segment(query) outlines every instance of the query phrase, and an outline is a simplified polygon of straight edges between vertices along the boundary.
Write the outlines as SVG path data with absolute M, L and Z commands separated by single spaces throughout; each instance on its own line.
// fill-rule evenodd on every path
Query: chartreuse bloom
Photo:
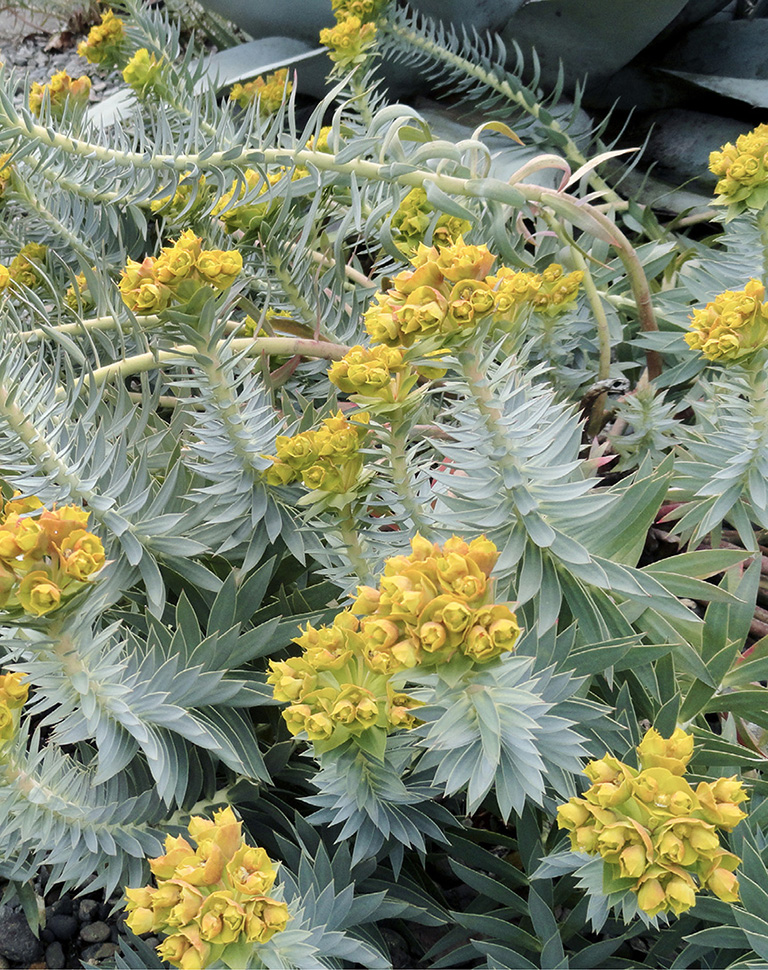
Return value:
M 719 295 L 703 309 L 694 309 L 691 319 L 691 332 L 685 335 L 685 340 L 692 349 L 700 351 L 708 360 L 715 361 L 747 363 L 759 351 L 768 346 L 768 302 L 763 302 L 765 295 L 765 287 L 758 279 L 751 279 L 742 291 L 726 291 Z
M 75 80 L 62 70 L 52 75 L 48 83 L 33 82 L 30 89 L 29 100 L 29 108 L 34 115 L 39 116 L 45 95 L 48 96 L 51 113 L 54 117 L 60 117 L 67 103 L 74 105 L 83 105 L 87 103 L 90 97 L 91 81 L 89 77 L 84 75 Z
M 34 616 L 43 616 L 55 610 L 86 585 L 106 562 L 101 539 L 86 530 L 89 513 L 76 506 L 64 506 L 47 510 L 36 497 L 7 501 L 0 512 L 0 609 L 10 612 L 22 612 Z
M 164 71 L 164 62 L 145 48 L 139 48 L 128 62 L 122 73 L 123 79 L 134 91 L 138 97 L 142 98 L 146 96 L 161 84 Z
M 188 229 L 171 245 L 163 248 L 159 257 L 147 257 L 140 263 L 129 259 L 118 285 L 124 302 L 137 315 L 157 314 L 171 305 L 188 301 L 203 285 L 222 291 L 231 286 L 242 269 L 243 261 L 239 250 L 203 250 L 201 239 Z
M 411 542 L 411 555 L 388 558 L 378 588 L 361 586 L 352 607 L 339 613 L 330 626 L 315 628 L 310 623 L 295 641 L 302 649 L 302 656 L 272 662 L 269 680 L 276 700 L 289 704 L 282 714 L 293 736 L 303 732 L 318 750 L 328 750 L 352 738 L 368 750 L 381 750 L 388 731 L 415 726 L 417 701 L 391 683 L 392 675 L 417 667 L 434 668 L 450 664 L 467 667 L 488 663 L 513 650 L 521 631 L 515 615 L 506 604 L 493 604 L 493 585 L 490 576 L 499 554 L 494 544 L 483 536 L 468 543 L 454 536 L 441 548 L 417 535 Z
M 22 672 L 9 673 L 0 675 L 0 761 L 3 757 L 3 749 L 14 737 L 18 730 L 20 708 L 25 704 L 28 698 L 29 689 L 28 684 L 23 681 L 27 675 Z
M 127 37 L 124 27 L 124 22 L 116 16 L 110 8 L 103 13 L 100 23 L 95 25 L 90 29 L 87 39 L 78 45 L 77 54 L 91 63 L 111 67 L 120 66 L 124 61 Z
M 274 186 L 286 179 L 293 181 L 301 178 L 307 174 L 307 170 L 299 166 L 289 170 L 281 166 L 274 170 L 262 173 L 253 169 L 245 169 L 242 179 L 233 181 L 229 190 L 216 203 L 211 211 L 211 215 L 220 217 L 224 228 L 229 233 L 259 229 L 264 220 L 276 214 L 281 209 L 282 199 L 276 196 L 263 201 L 258 201 L 254 198 L 241 204 L 232 204 L 244 199 L 246 193 L 254 193 L 258 196 L 264 195 Z
M 364 398 L 388 403 L 401 402 L 416 382 L 416 371 L 406 363 L 404 352 L 400 349 L 380 344 L 367 349 L 359 345 L 352 347 L 341 360 L 334 362 L 328 372 L 329 380 L 344 393 L 358 395 Z
M 81 273 L 75 275 L 73 284 L 68 287 L 65 294 L 64 301 L 71 308 L 77 310 L 80 305 L 84 311 L 94 310 L 95 305 L 95 301 L 89 287 L 85 274 Z M 94 266 L 93 270 L 95 274 L 98 272 Z
M 194 845 L 182 836 L 165 838 L 165 855 L 148 861 L 157 885 L 126 889 L 126 924 L 137 936 L 149 932 L 165 935 L 157 950 L 160 958 L 184 970 L 197 970 L 215 963 L 231 966 L 240 965 L 229 961 L 237 950 L 237 959 L 242 960 L 242 946 L 263 944 L 285 928 L 291 917 L 284 902 L 269 895 L 278 873 L 264 849 L 250 846 L 243 840 L 241 825 L 229 807 L 214 813 L 212 820 L 195 815 L 189 821 L 188 834 Z
M 19 252 L 13 259 L 8 268 L 9 279 L 8 283 L 15 282 L 23 285 L 30 289 L 34 289 L 42 283 L 43 279 L 40 269 L 47 256 L 48 247 L 38 243 L 28 243 L 21 248 Z
M 715 190 L 717 194 L 713 204 L 728 207 L 728 218 L 746 210 L 762 210 L 768 202 L 768 124 L 761 124 L 752 131 L 739 136 L 735 145 L 729 142 L 709 155 L 709 169 L 719 178 Z
M 392 217 L 393 238 L 399 249 L 409 256 L 415 252 L 420 244 L 424 244 L 424 238 L 434 218 L 435 210 L 429 202 L 424 188 L 419 186 L 409 191 Z M 434 245 L 441 246 L 452 245 L 472 228 L 468 221 L 457 217 L 443 214 L 436 221 L 432 230 L 432 241 Z
M 329 50 L 329 57 L 341 68 L 347 69 L 362 63 L 366 58 L 368 52 L 375 42 L 376 34 L 376 25 L 372 22 L 363 22 L 359 16 L 349 15 L 338 21 L 334 28 L 326 28 L 320 31 L 320 43 L 326 46 Z
M 670 911 L 678 915 L 695 905 L 697 893 L 706 888 L 728 904 L 739 901 L 738 880 L 734 873 L 741 860 L 721 846 L 718 830 L 731 831 L 747 814 L 738 806 L 748 798 L 740 782 L 733 778 L 720 778 L 712 782 L 700 782 L 694 790 L 683 777 L 694 746 L 694 738 L 678 727 L 668 740 L 651 727 L 637 749 L 639 771 L 609 755 L 588 764 L 584 771 L 592 784 L 583 797 L 572 798 L 558 809 L 558 826 L 568 831 L 572 849 L 603 857 L 606 883 L 635 892 L 639 908 L 651 917 Z
M 444 246 L 419 246 L 411 260 L 413 269 L 404 271 L 392 278 L 388 290 L 377 293 L 365 314 L 366 329 L 374 342 L 394 346 L 409 347 L 422 338 L 439 336 L 444 343 L 455 343 L 472 334 L 480 323 L 489 322 L 500 328 L 509 329 L 523 311 L 531 309 L 553 315 L 560 312 L 575 300 L 583 275 L 580 271 L 564 275 L 561 265 L 552 264 L 540 275 L 502 267 L 494 274 L 490 273 L 497 258 L 483 245 L 467 245 L 460 236 L 455 242 Z
M 288 79 L 288 68 L 282 68 L 264 77 L 258 77 L 254 80 L 245 84 L 235 83 L 228 98 L 244 109 L 258 99 L 261 116 L 274 115 L 290 94 L 293 88 L 293 82 Z
M 266 471 L 267 482 L 272 485 L 283 485 L 298 481 L 311 490 L 340 494 L 352 491 L 359 485 L 363 464 L 362 447 L 366 433 L 367 414 L 357 411 L 350 421 L 340 411 L 323 421 L 321 427 L 291 436 L 277 436 L 275 446 L 277 455 L 267 456 L 273 463 Z

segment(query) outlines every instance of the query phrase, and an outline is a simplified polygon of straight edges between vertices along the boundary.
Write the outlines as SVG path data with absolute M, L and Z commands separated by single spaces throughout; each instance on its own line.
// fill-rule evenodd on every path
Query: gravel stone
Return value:
M 98 921 L 93 923 L 85 925 L 80 932 L 80 939 L 87 943 L 101 943 L 107 941 L 110 935 L 110 928 L 108 924 L 102 921 Z
M 78 920 L 73 916 L 60 913 L 56 913 L 48 922 L 47 927 L 58 941 L 66 942 L 73 938 L 77 933 L 78 927 Z
M 30 929 L 23 913 L 7 909 L 0 911 L 0 954 L 13 962 L 28 966 L 43 956 L 43 949 L 39 942 Z
M 86 961 L 98 961 L 111 958 L 119 949 L 118 945 L 110 942 L 105 942 L 86 947 L 81 954 L 82 959 Z
M 98 901 L 91 899 L 84 899 L 79 902 L 78 909 L 78 917 L 81 923 L 88 923 L 93 921 L 98 911 L 99 905 Z
M 58 942 L 53 942 L 45 949 L 45 960 L 48 970 L 65 970 L 67 961 L 62 945 Z
M 70 896 L 64 895 L 56 902 L 51 907 L 53 913 L 64 915 L 73 915 L 73 902 Z

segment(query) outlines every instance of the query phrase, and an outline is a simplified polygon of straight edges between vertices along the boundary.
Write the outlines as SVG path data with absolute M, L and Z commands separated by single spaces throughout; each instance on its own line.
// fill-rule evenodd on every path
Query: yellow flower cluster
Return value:
M 244 109 L 258 99 L 261 116 L 274 115 L 293 90 L 293 82 L 288 79 L 288 68 L 282 68 L 269 75 L 265 78 L 260 76 L 253 81 L 244 84 L 236 83 L 230 92 L 229 99 L 235 102 Z
M 352 347 L 342 359 L 333 363 L 328 372 L 329 380 L 344 393 L 361 395 L 388 403 L 401 400 L 413 386 L 416 380 L 415 372 L 405 361 L 404 354 L 401 349 L 380 344 L 367 349 L 359 345 Z
M 499 554 L 494 544 L 483 536 L 467 543 L 454 535 L 442 548 L 417 534 L 411 543 L 411 555 L 388 558 L 378 588 L 362 586 L 353 605 L 336 616 L 332 625 L 317 629 L 309 625 L 295 642 L 303 648 L 302 656 L 270 663 L 272 672 L 268 678 L 277 700 L 291 704 L 282 714 L 292 735 L 305 731 L 309 740 L 331 748 L 374 727 L 381 730 L 413 727 L 416 701 L 388 683 L 393 674 L 412 668 L 441 666 L 461 657 L 466 664 L 487 663 L 512 650 L 521 631 L 514 613 L 504 604 L 493 604 L 493 586 L 490 576 Z
M 768 347 L 768 302 L 763 302 L 765 295 L 765 286 L 759 281 L 752 278 L 742 291 L 726 291 L 718 296 L 703 309 L 694 310 L 691 319 L 691 333 L 686 334 L 685 339 L 689 347 L 700 352 L 711 361 L 745 361 L 763 348 Z
M 227 232 L 244 231 L 258 228 L 264 219 L 276 213 L 282 204 L 280 197 L 261 202 L 252 202 L 234 206 L 223 211 L 234 200 L 242 199 L 247 192 L 259 188 L 258 195 L 263 195 L 272 187 L 288 176 L 288 170 L 283 166 L 274 171 L 262 174 L 254 169 L 246 169 L 243 173 L 243 179 L 233 182 L 229 191 L 222 196 L 210 212 L 214 216 L 221 215 L 221 219 Z M 291 169 L 290 180 L 296 180 L 307 174 L 307 170 L 301 167 Z
M 107 9 L 102 16 L 100 23 L 95 25 L 90 29 L 87 39 L 79 44 L 77 50 L 78 55 L 84 58 L 90 63 L 108 66 L 117 66 L 121 61 L 126 39 L 126 35 L 123 21 L 117 17 L 111 9 Z
M 639 771 L 608 755 L 587 765 L 584 772 L 593 784 L 583 798 L 572 798 L 558 809 L 558 826 L 568 831 L 573 850 L 602 856 L 611 883 L 636 892 L 638 906 L 650 916 L 671 911 L 678 915 L 695 905 L 697 891 L 706 887 L 725 902 L 738 902 L 738 880 L 734 873 L 741 859 L 721 847 L 717 829 L 730 831 L 747 815 L 738 806 L 748 797 L 735 777 L 700 783 L 695 790 L 682 778 L 693 751 L 693 737 L 678 728 L 668 740 L 651 727 L 638 748 Z
M 203 250 L 201 238 L 197 237 L 192 230 L 186 230 L 173 245 L 162 248 L 160 257 L 147 257 L 140 263 L 130 259 L 121 277 L 119 287 L 124 303 L 138 315 L 157 314 L 172 304 L 186 302 L 201 286 L 210 286 L 219 291 L 230 287 L 242 269 L 243 261 L 240 252 L 236 250 Z
M 373 22 L 365 22 L 358 16 L 348 15 L 340 9 L 336 11 L 337 23 L 333 28 L 325 28 L 320 31 L 319 42 L 329 48 L 329 58 L 343 69 L 348 69 L 363 62 L 375 41 L 377 28 Z
M 16 498 L 5 503 L 0 514 L 0 607 L 6 610 L 20 608 L 27 614 L 42 616 L 56 609 L 69 597 L 80 590 L 105 563 L 104 549 L 100 539 L 86 530 L 89 513 L 76 506 L 65 506 L 46 511 L 37 497 L 23 499 Z
M 531 297 L 534 312 L 540 313 L 550 316 L 556 315 L 575 300 L 584 275 L 582 271 L 574 271 L 565 275 L 561 264 L 553 263 L 542 272 L 536 291 Z M 538 283 L 537 274 L 518 274 L 524 277 L 532 277 L 534 282 Z
M 22 682 L 27 675 L 21 672 L 0 674 L 0 757 L 2 757 L 2 747 L 13 739 L 18 729 L 19 711 L 28 699 L 29 688 L 27 684 Z
M 162 212 L 167 215 L 178 215 L 186 209 L 189 217 L 189 211 L 187 207 L 194 191 L 196 192 L 194 207 L 202 206 L 207 200 L 208 195 L 205 176 L 200 174 L 197 178 L 197 186 L 193 184 L 191 171 L 187 171 L 183 175 L 175 190 L 173 195 L 168 195 L 151 200 L 149 205 L 152 212 Z
M 715 204 L 731 206 L 738 212 L 747 209 L 761 210 L 768 202 L 768 124 L 761 124 L 752 131 L 737 138 L 735 146 L 729 142 L 722 146 L 720 150 L 712 152 L 709 157 L 709 169 L 718 177 Z
M 0 156 L 0 199 L 4 195 L 11 181 L 13 174 L 13 167 L 9 163 L 11 157 L 11 153 L 2 153 Z
M 293 436 L 277 436 L 276 441 L 276 456 L 268 456 L 273 462 L 266 474 L 267 482 L 272 485 L 284 485 L 300 480 L 307 488 L 335 493 L 343 493 L 353 490 L 358 483 L 364 460 L 360 452 L 366 433 L 365 425 L 368 415 L 363 412 L 356 412 L 353 420 L 347 420 L 340 410 L 330 418 L 324 419 L 320 428 L 306 431 Z
M 55 117 L 61 116 L 67 102 L 73 105 L 82 105 L 88 102 L 90 96 L 91 84 L 90 77 L 83 75 L 76 79 L 72 78 L 63 70 L 52 75 L 49 82 L 45 84 L 33 82 L 30 89 L 29 100 L 29 107 L 34 116 L 39 116 L 41 111 L 44 98 L 47 93 L 49 99 L 51 114 Z
M 13 283 L 18 283 L 32 289 L 41 284 L 43 280 L 40 271 L 40 265 L 45 261 L 48 250 L 46 245 L 35 243 L 28 243 L 21 249 L 8 266 L 0 264 L 0 292 L 12 286 Z
M 286 904 L 267 895 L 275 882 L 276 871 L 265 850 L 244 843 L 240 823 L 230 807 L 214 813 L 213 821 L 196 815 L 189 820 L 188 832 L 196 847 L 182 836 L 165 838 L 165 855 L 148 861 L 157 885 L 126 889 L 127 925 L 137 936 L 148 932 L 165 934 L 165 939 L 156 947 L 160 958 L 184 970 L 199 970 L 212 964 L 235 966 L 227 961 L 227 948 L 232 944 L 262 944 L 284 929 L 290 918 Z
M 70 307 L 76 311 L 80 305 L 86 311 L 94 309 L 95 302 L 89 289 L 85 274 L 76 274 L 73 284 L 68 287 L 65 293 L 64 302 Z M 95 266 L 93 272 L 97 272 Z
M 146 48 L 139 48 L 128 62 L 122 73 L 123 79 L 134 91 L 138 97 L 143 97 L 155 87 L 161 79 L 164 68 L 163 60 L 150 53 Z
M 444 338 L 470 333 L 482 321 L 489 319 L 509 326 L 523 307 L 531 307 L 540 312 L 559 312 L 575 299 L 583 274 L 576 272 L 565 275 L 558 264 L 552 264 L 541 274 L 514 271 L 502 266 L 494 276 L 489 274 L 496 257 L 483 245 L 468 245 L 460 237 L 455 243 L 441 247 L 420 245 L 411 260 L 414 269 L 403 271 L 392 279 L 390 288 L 377 294 L 365 314 L 366 329 L 374 341 L 393 346 L 410 346 L 418 339 L 438 334 Z
M 393 239 L 398 248 L 407 255 L 414 253 L 421 244 L 434 216 L 434 209 L 427 199 L 427 195 L 424 187 L 416 187 L 407 194 L 394 214 L 392 219 Z M 471 229 L 470 222 L 454 216 L 440 215 L 432 231 L 433 245 L 444 246 L 453 244 Z

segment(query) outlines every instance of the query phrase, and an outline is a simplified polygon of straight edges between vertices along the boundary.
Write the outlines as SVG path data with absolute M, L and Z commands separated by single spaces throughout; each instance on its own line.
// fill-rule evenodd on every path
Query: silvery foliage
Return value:
M 531 256 L 509 228 L 510 211 L 526 202 L 513 187 L 483 180 L 490 154 L 477 138 L 459 146 L 433 140 L 413 108 L 374 101 L 374 119 L 365 127 L 346 104 L 332 115 L 336 158 L 310 160 L 307 175 L 242 199 L 278 202 L 274 219 L 245 251 L 245 284 L 190 318 L 181 313 L 165 324 L 135 318 L 118 299 L 112 279 L 130 256 L 137 259 L 185 228 L 197 194 L 177 222 L 148 221 L 148 203 L 203 175 L 212 196 L 194 216 L 205 224 L 207 246 L 229 246 L 209 211 L 247 168 L 293 167 L 339 92 L 332 92 L 301 130 L 291 102 L 271 120 L 222 104 L 160 14 L 134 11 L 133 37 L 173 61 L 174 102 L 148 101 L 124 123 L 104 131 L 75 111 L 35 119 L 25 107 L 29 85 L 4 71 L 0 78 L 0 136 L 21 176 L 7 198 L 2 258 L 29 238 L 53 247 L 45 289 L 4 303 L 0 328 L 0 464 L 9 486 L 51 502 L 87 505 L 110 560 L 102 578 L 55 623 L 30 621 L 3 628 L 3 662 L 29 672 L 38 731 L 20 736 L 0 788 L 0 875 L 20 881 L 48 862 L 54 879 L 69 886 L 137 884 L 143 858 L 155 852 L 171 818 L 215 799 L 210 779 L 246 778 L 263 787 L 283 767 L 260 748 L 279 722 L 261 659 L 284 648 L 302 620 L 329 614 L 358 580 L 337 516 L 304 514 L 298 489 L 269 489 L 261 475 L 277 435 L 306 427 L 334 404 L 322 361 L 298 363 L 286 383 L 235 346 L 226 324 L 237 306 L 288 312 L 301 333 L 353 344 L 364 335 L 359 314 L 376 286 L 355 286 L 342 271 L 348 261 L 376 277 L 403 267 L 388 227 L 414 173 L 425 173 L 435 208 L 473 219 L 475 236 L 513 265 L 532 267 Z M 438 541 L 456 532 L 490 535 L 501 549 L 497 598 L 519 602 L 528 632 L 518 657 L 477 676 L 483 716 L 457 685 L 423 683 L 431 704 L 428 725 L 418 733 L 390 738 L 384 763 L 345 748 L 323 759 L 315 780 L 314 821 L 355 835 L 355 863 L 387 850 L 397 866 L 405 845 L 421 851 L 453 823 L 460 800 L 436 804 L 436 793 L 467 793 L 471 811 L 495 783 L 504 816 L 568 790 L 582 752 L 621 746 L 599 707 L 574 695 L 581 676 L 600 676 L 611 692 L 614 657 L 672 655 L 684 675 L 712 681 L 695 645 L 703 624 L 676 597 L 705 594 L 709 570 L 662 574 L 638 567 L 645 537 L 672 480 L 690 493 L 692 524 L 701 534 L 714 527 L 713 506 L 745 532 L 747 516 L 764 525 L 765 497 L 757 478 L 765 462 L 763 435 L 737 382 L 726 382 L 723 396 L 698 402 L 694 427 L 677 432 L 663 413 L 670 455 L 639 454 L 633 475 L 607 487 L 582 451 L 582 423 L 575 404 L 560 397 L 552 373 L 522 341 L 514 355 L 479 339 L 405 417 L 401 430 L 375 425 L 372 451 L 383 456 L 352 516 L 368 574 L 376 577 L 386 556 L 403 550 L 415 529 Z M 755 259 L 749 220 L 734 220 L 719 252 L 701 246 L 681 273 L 678 288 L 660 296 L 662 333 L 638 335 L 627 311 L 627 280 L 613 263 L 602 282 L 628 337 L 617 344 L 625 360 L 647 348 L 681 352 L 687 307 L 732 284 Z M 76 272 L 84 272 L 96 304 L 86 328 L 61 297 Z M 163 352 L 171 356 L 127 381 L 96 377 L 115 361 Z M 322 949 L 313 920 L 326 917 L 322 893 L 301 886 L 309 935 L 296 943 Z M 285 551 L 301 562 L 321 566 L 332 583 L 289 593 L 298 568 Z M 692 357 L 664 375 L 672 402 L 703 367 Z M 596 372 L 596 346 L 590 343 L 567 363 L 578 374 Z M 585 325 L 576 312 L 560 321 L 564 348 Z M 435 185 L 437 167 L 467 189 L 453 197 Z M 670 258 L 655 246 L 640 254 L 650 274 Z M 557 130 L 523 95 L 545 141 Z M 624 684 L 612 699 L 635 717 Z M 476 753 L 491 755 L 485 775 L 476 772 Z M 556 752 L 550 735 L 557 726 L 568 744 Z M 318 250 L 333 252 L 335 266 L 315 260 Z M 385 256 L 367 249 L 380 235 Z M 567 627 L 571 643 L 553 636 Z M 653 691 L 648 670 L 637 675 Z

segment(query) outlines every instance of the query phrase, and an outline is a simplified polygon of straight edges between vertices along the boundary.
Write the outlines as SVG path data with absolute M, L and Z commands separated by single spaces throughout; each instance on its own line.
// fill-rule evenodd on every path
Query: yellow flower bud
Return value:
M 9 706 L 4 702 L 0 701 L 0 742 L 6 742 L 12 739 L 16 731 L 16 723 L 12 712 Z
M 145 48 L 140 48 L 131 58 L 122 73 L 123 79 L 135 92 L 139 97 L 143 97 L 155 86 L 160 82 L 163 70 L 163 65 L 154 54 L 150 55 L 149 51 Z
M 643 768 L 664 767 L 676 775 L 684 774 L 686 766 L 692 755 L 694 744 L 694 738 L 678 727 L 669 739 L 665 739 L 652 726 L 646 733 L 637 749 L 639 760 Z
M 20 582 L 17 593 L 18 600 L 25 612 L 38 616 L 42 616 L 54 610 L 61 604 L 62 592 L 60 588 L 44 570 L 34 570 L 26 575 Z

